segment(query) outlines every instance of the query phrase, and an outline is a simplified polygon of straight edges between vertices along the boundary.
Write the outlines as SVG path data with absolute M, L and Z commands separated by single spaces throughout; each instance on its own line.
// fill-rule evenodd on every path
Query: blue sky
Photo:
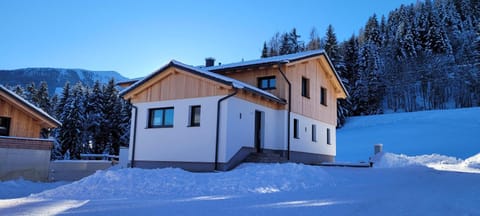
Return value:
M 340 41 L 348 38 L 365 24 L 369 16 L 375 13 L 380 17 L 399 6 L 416 2 L 416 0 L 301 0 L 294 1 L 280 0 L 244 0 L 240 1 L 218 0 L 174 0 L 170 1 L 154 0 L 29 0 L 1 0 L 0 6 L 0 69 L 12 69 L 28 67 L 47 67 L 80 68 L 92 70 L 114 70 L 129 78 L 144 76 L 152 72 L 172 59 L 193 65 L 203 65 L 205 57 L 215 57 L 217 62 L 228 63 L 259 58 L 263 42 L 270 39 L 275 32 L 286 32 L 295 27 L 303 40 L 308 41 L 310 31 L 314 26 L 323 38 L 327 25 L 332 24 Z

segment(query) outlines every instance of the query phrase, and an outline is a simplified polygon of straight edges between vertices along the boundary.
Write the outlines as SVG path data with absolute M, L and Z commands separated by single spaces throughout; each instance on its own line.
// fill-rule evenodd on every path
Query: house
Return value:
M 276 155 L 282 160 L 305 163 L 334 162 L 336 151 L 337 98 L 346 98 L 348 94 L 324 51 L 318 50 L 236 63 L 213 66 L 212 59 L 207 59 L 208 66 L 202 67 L 190 66 L 174 60 L 148 76 L 134 83 L 121 92 L 121 96 L 133 104 L 131 133 L 129 151 L 129 159 L 132 167 L 152 168 L 167 167 L 178 167 L 194 171 L 230 170 L 253 154 Z
M 0 180 L 14 179 L 21 177 L 26 179 L 40 181 L 47 180 L 51 149 L 53 145 L 53 140 L 41 138 L 41 130 L 44 129 L 59 127 L 61 123 L 40 109 L 36 107 L 13 92 L 0 85 Z

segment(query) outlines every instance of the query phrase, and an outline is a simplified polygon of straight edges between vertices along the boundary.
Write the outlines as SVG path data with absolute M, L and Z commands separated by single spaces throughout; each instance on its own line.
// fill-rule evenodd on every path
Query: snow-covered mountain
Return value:
M 81 69 L 46 68 L 23 68 L 25 69 L 5 70 L 0 70 L 0 84 L 12 86 L 19 85 L 24 86 L 33 82 L 37 85 L 42 81 L 46 81 L 48 85 L 50 94 L 57 92 L 64 86 L 66 81 L 68 81 L 72 84 L 79 82 L 89 86 L 93 85 L 96 80 L 98 80 L 102 83 L 106 83 L 112 78 L 116 81 L 121 81 L 129 79 L 114 71 L 93 71 Z

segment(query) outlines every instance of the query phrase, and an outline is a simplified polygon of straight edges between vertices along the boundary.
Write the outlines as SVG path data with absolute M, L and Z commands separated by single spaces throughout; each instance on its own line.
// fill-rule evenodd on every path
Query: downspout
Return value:
M 137 122 L 138 108 L 134 105 L 132 103 L 132 108 L 134 108 L 134 116 L 133 120 L 134 120 L 132 139 L 133 137 L 132 144 L 132 153 L 131 168 L 134 168 L 135 166 L 135 152 L 136 136 Z M 130 100 L 129 101 L 130 103 Z
M 287 160 L 290 160 L 290 148 L 291 144 L 290 139 L 290 126 L 291 108 L 291 84 L 290 82 L 284 73 L 281 68 L 281 63 L 283 62 L 279 62 L 277 63 L 278 67 L 278 70 L 287 83 L 288 85 L 288 108 L 287 127 Z
M 218 170 L 218 159 L 219 143 L 219 139 L 220 121 L 220 110 L 221 106 L 220 106 L 222 101 L 227 99 L 237 94 L 238 93 L 238 89 L 233 86 L 234 92 L 218 100 L 217 105 L 217 115 L 216 130 L 216 134 L 215 153 L 215 165 L 214 170 Z

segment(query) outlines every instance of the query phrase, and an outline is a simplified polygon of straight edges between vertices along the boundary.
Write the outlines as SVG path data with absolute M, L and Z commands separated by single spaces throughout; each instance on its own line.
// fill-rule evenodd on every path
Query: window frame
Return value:
M 5 129 L 5 134 L 0 134 L 0 136 L 10 136 L 11 120 L 11 118 L 10 117 L 6 117 L 0 116 L 1 121 L 0 122 L 1 123 L 0 127 L 4 127 Z
M 320 92 L 320 104 L 326 106 L 327 106 L 327 88 L 323 87 L 321 87 Z
M 174 107 L 163 107 L 159 108 L 152 108 L 148 110 L 148 123 L 147 128 L 170 128 L 174 127 Z M 160 125 L 155 125 L 154 122 L 154 115 L 155 111 L 159 111 L 160 110 L 164 111 L 162 113 L 161 121 L 162 121 Z M 171 124 L 166 124 L 166 111 L 168 110 L 172 110 L 172 115 Z
M 193 105 L 195 106 L 190 106 L 190 114 L 189 123 L 189 127 L 200 127 L 201 123 L 201 105 Z M 197 108 L 198 108 L 198 122 L 195 121 L 195 116 Z
M 293 138 L 297 139 L 301 138 L 299 136 L 299 120 L 295 118 L 294 117 L 293 126 Z
M 271 90 L 276 89 L 276 76 L 267 76 L 263 77 L 258 77 L 257 80 L 257 87 L 263 90 Z M 267 85 L 266 87 L 262 86 L 262 81 L 266 81 L 265 80 L 267 81 Z M 272 80 L 274 81 L 273 84 L 274 84 L 272 87 Z
M 310 79 L 307 78 L 302 76 L 301 83 L 301 94 L 303 97 L 310 98 Z

